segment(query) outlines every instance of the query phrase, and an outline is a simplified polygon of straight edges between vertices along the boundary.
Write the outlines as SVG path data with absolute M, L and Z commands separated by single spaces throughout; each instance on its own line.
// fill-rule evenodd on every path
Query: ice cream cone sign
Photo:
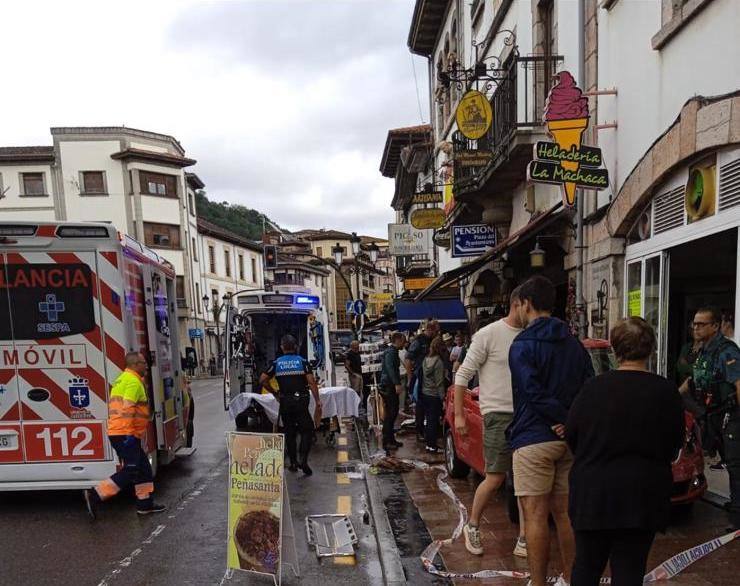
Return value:
M 554 142 L 537 142 L 534 151 L 534 160 L 528 165 L 528 177 L 530 181 L 563 185 L 563 204 L 568 207 L 575 206 L 576 186 L 599 190 L 608 187 L 608 172 L 600 168 L 602 164 L 601 151 L 597 148 L 582 145 L 582 136 L 589 123 L 589 111 L 588 100 L 577 86 L 570 72 L 563 71 L 556 74 L 556 81 L 548 95 L 544 112 L 544 122 Z

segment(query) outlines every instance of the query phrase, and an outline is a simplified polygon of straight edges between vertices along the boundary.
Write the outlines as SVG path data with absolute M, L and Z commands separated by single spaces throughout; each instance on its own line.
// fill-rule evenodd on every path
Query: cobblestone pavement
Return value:
M 486 509 L 480 526 L 485 554 L 479 557 L 468 555 L 462 537 L 452 545 L 444 547 L 441 552 L 444 564 L 449 571 L 469 572 L 487 569 L 528 570 L 526 560 L 513 556 L 512 552 L 518 533 L 518 527 L 509 523 L 504 495 L 500 493 Z M 648 571 L 683 550 L 724 534 L 728 524 L 724 511 L 706 502 L 698 502 L 689 510 L 677 510 L 668 532 L 657 537 L 648 564 Z M 450 500 L 441 493 L 436 485 L 437 470 L 427 471 L 414 471 L 403 475 L 405 486 L 428 531 L 434 539 L 448 538 L 458 522 L 457 513 Z M 740 583 L 738 561 L 740 553 L 740 542 L 735 541 L 695 563 L 671 580 L 663 583 L 696 586 L 735 586 Z M 443 465 L 443 456 L 430 457 L 424 452 L 422 443 L 417 443 L 413 435 L 398 436 L 405 445 L 398 452 L 399 456 Z M 467 479 L 448 481 L 457 495 L 469 509 L 472 505 L 473 495 L 479 479 L 472 473 Z M 525 581 L 503 578 L 488 580 L 455 580 L 458 585 L 479 584 L 522 585 Z M 553 529 L 550 575 L 556 575 L 561 571 L 555 536 Z

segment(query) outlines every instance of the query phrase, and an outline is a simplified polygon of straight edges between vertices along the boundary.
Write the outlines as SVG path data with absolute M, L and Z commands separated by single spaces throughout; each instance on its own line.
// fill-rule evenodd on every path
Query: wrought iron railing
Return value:
M 552 76 L 557 70 L 558 64 L 564 59 L 560 56 L 524 56 L 514 55 L 507 60 L 503 67 L 505 72 L 497 82 L 497 86 L 490 99 L 493 115 L 493 121 L 488 133 L 478 140 L 468 140 L 457 130 L 452 135 L 453 153 L 457 154 L 463 151 L 491 151 L 490 165 L 496 165 L 505 154 L 517 131 L 521 129 L 532 129 L 543 126 L 542 120 L 545 100 Z M 474 179 L 488 167 L 477 166 L 463 166 L 456 160 L 454 170 L 455 183 L 462 186 Z

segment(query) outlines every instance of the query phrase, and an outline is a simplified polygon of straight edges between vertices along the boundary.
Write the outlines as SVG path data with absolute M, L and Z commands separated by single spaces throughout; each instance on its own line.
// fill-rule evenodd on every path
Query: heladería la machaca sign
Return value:
M 588 100 L 583 95 L 569 72 L 564 71 L 557 74 L 558 81 L 550 90 L 545 107 L 544 121 L 554 142 L 541 141 L 536 143 L 534 149 L 534 160 L 529 163 L 527 170 L 528 180 L 539 183 L 558 184 L 563 187 L 563 202 L 566 207 L 574 207 L 576 187 L 597 190 L 606 189 L 609 185 L 608 171 L 602 168 L 603 163 L 601 149 L 581 144 L 582 135 L 588 126 L 589 118 Z

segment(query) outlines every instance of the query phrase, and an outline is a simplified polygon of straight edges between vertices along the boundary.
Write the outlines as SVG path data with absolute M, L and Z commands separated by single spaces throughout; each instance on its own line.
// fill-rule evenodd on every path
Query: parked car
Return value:
M 444 423 L 445 459 L 447 471 L 452 478 L 462 478 L 468 475 L 471 468 L 482 477 L 485 473 L 485 466 L 482 441 L 483 423 L 478 403 L 479 389 L 475 388 L 466 392 L 463 406 L 469 433 L 463 437 L 458 434 L 454 425 L 454 386 L 446 394 Z M 698 424 L 690 413 L 685 412 L 686 434 L 684 445 L 673 465 L 674 488 L 671 502 L 675 505 L 688 505 L 699 499 L 706 492 L 707 484 L 704 475 L 704 461 Z M 586 339 L 583 343 L 590 355 L 597 375 L 616 368 L 616 359 L 608 341 L 597 339 Z M 511 522 L 518 522 L 518 512 L 516 500 L 514 496 L 512 476 L 508 475 L 506 485 L 508 510 Z

